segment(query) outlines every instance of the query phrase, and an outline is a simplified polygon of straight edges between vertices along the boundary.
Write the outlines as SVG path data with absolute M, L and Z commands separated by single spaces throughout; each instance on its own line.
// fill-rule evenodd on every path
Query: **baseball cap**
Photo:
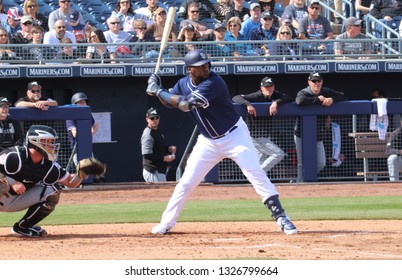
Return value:
M 289 14 L 284 14 L 282 18 L 282 21 L 285 22 L 292 22 L 292 16 Z
M 42 87 L 40 84 L 39 85 L 37 81 L 33 81 L 27 84 L 29 85 L 27 87 L 29 91 L 32 87 L 36 86 L 37 87 L 43 88 Z
M 250 5 L 250 10 L 252 10 L 256 7 L 257 7 L 261 8 L 260 4 L 255 2 Z
M 191 24 L 186 24 L 183 28 L 183 30 L 191 30 L 189 29 L 194 30 L 195 30 L 194 26 Z
M 6 104 L 11 105 L 11 104 L 6 97 L 0 97 L 0 104 Z
M 309 7 L 310 6 L 314 4 L 318 4 L 319 6 L 319 3 L 320 5 L 319 0 L 311 0 Z
M 265 20 L 272 20 L 273 18 L 272 13 L 269 11 L 264 11 L 266 12 L 262 13 L 261 18 L 263 18 Z
M 69 16 L 71 20 L 76 21 L 79 19 L 79 12 L 76 10 L 71 10 L 70 16 Z
M 267 86 L 273 85 L 274 83 L 273 79 L 269 77 L 265 77 L 261 80 L 261 84 L 260 85 L 264 87 Z
M 156 109 L 152 107 L 151 108 L 147 110 L 146 115 L 146 117 L 159 116 L 159 115 Z
M 321 80 L 323 79 L 320 73 L 317 72 L 313 72 L 312 74 L 311 72 L 308 79 L 312 81 L 315 80 Z
M 21 23 L 31 22 L 32 24 L 33 20 L 31 16 L 24 15 L 21 19 Z
M 226 29 L 226 26 L 224 24 L 220 23 L 216 23 L 214 26 L 214 30 L 223 29 L 227 30 Z
M 350 17 L 348 18 L 347 18 L 345 22 L 345 26 L 360 26 L 362 21 L 363 20 L 360 20 L 355 17 Z
M 21 14 L 20 16 L 19 8 L 17 7 L 12 7 L 8 9 L 7 15 L 15 20 L 21 19 Z
M 156 9 L 154 13 L 156 15 L 157 15 L 162 12 L 164 12 L 166 15 L 167 13 L 166 9 L 160 7 Z

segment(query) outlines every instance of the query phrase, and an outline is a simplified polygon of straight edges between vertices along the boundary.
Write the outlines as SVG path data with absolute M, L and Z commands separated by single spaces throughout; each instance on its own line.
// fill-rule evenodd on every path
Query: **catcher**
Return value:
M 56 131 L 50 127 L 42 125 L 32 125 L 29 129 L 27 133 L 24 145 L 7 148 L 0 153 L 0 171 L 2 176 L 0 178 L 0 212 L 14 212 L 28 209 L 22 219 L 14 224 L 11 230 L 14 235 L 22 237 L 41 237 L 47 234 L 46 230 L 37 225 L 41 221 L 53 212 L 59 201 L 61 185 L 70 188 L 74 188 L 80 185 L 82 181 L 90 175 L 101 175 L 107 170 L 104 164 L 93 158 L 84 159 L 79 162 L 77 174 L 71 174 L 59 165 L 56 160 L 60 144 L 56 142 L 58 138 Z

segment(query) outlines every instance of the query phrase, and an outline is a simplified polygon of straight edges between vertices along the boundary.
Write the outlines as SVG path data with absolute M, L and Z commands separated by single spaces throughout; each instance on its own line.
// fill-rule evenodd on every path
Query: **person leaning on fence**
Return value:
M 9 46 L 10 42 L 10 39 L 8 34 L 6 30 L 2 27 L 0 27 L 0 60 L 12 60 L 19 59 L 19 58 L 13 49 Z
M 271 140 L 271 136 L 266 134 L 269 134 L 267 125 L 262 118 L 257 118 L 257 113 L 255 108 L 250 102 L 271 102 L 268 109 L 268 116 L 275 116 L 278 112 L 278 107 L 283 104 L 291 102 L 293 98 L 283 93 L 281 93 L 275 89 L 275 84 L 272 78 L 268 77 L 264 77 L 261 81 L 259 90 L 248 94 L 237 95 L 232 98 L 233 102 L 244 105 L 246 106 L 249 118 L 247 120 L 252 136 L 253 143 L 256 148 L 260 164 L 265 173 L 269 171 L 284 158 L 285 154 L 283 150 Z M 275 120 L 269 119 L 268 126 L 272 127 L 272 123 Z
M 143 164 L 143 177 L 146 182 L 166 182 L 167 169 L 169 164 L 170 163 L 175 160 L 176 146 L 167 146 L 165 142 L 165 138 L 159 127 L 160 119 L 160 115 L 156 109 L 151 107 L 151 108 L 147 110 L 145 118 L 148 126 L 145 128 L 141 137 L 142 162 Z
M 336 59 L 343 59 L 341 60 L 349 59 L 369 59 L 369 57 L 364 55 L 373 53 L 372 43 L 368 41 L 363 42 L 355 41 L 353 40 L 358 39 L 369 39 L 369 37 L 361 33 L 361 28 L 362 20 L 360 20 L 355 17 L 349 17 L 344 23 L 346 30 L 345 32 L 337 36 L 336 39 L 341 41 L 336 41 L 334 44 L 334 48 Z M 347 56 L 350 55 L 359 55 L 359 54 L 363 56 Z
M 0 97 L 0 151 L 6 148 L 11 147 L 17 145 L 22 145 L 24 139 L 21 127 L 18 121 L 10 117 L 9 112 L 9 108 L 11 104 L 6 97 Z
M 396 129 L 392 131 L 387 141 L 386 149 L 386 153 L 388 157 L 387 161 L 389 176 L 390 181 L 399 181 L 399 175 L 402 170 L 402 119 L 401 121 L 401 126 Z
M 29 83 L 28 84 L 26 94 L 26 96 L 19 99 L 15 104 L 16 107 L 23 107 L 36 108 L 45 111 L 46 109 L 47 111 L 50 106 L 58 106 L 58 102 L 50 98 L 44 99 L 46 98 L 42 98 L 42 86 L 37 83 L 39 82 L 34 81 Z
M 71 156 L 74 164 L 76 167 L 78 162 L 77 157 L 77 152 L 76 148 L 77 138 L 77 120 L 66 120 L 66 126 L 68 138 L 72 152 Z M 71 105 L 82 106 L 88 106 L 89 100 L 87 95 L 83 92 L 77 92 L 72 96 L 71 101 Z M 97 123 L 93 117 L 92 115 L 91 118 L 91 134 L 92 136 L 96 134 L 99 128 L 99 123 Z
M 302 48 L 303 54 L 310 54 L 314 55 L 328 53 L 333 54 L 332 44 L 324 42 L 324 40 L 327 41 L 333 38 L 333 31 L 330 23 L 328 19 L 323 16 L 319 14 L 320 9 L 320 5 L 318 0 L 312 0 L 308 8 L 308 15 L 301 20 L 299 26 L 298 31 L 299 35 L 299 39 L 306 40 L 304 39 L 313 40 L 319 40 L 318 44 L 310 42 L 302 44 Z
M 29 16 L 33 19 L 33 25 L 42 27 L 45 31 L 49 30 L 48 24 L 48 20 L 44 15 L 40 13 L 39 8 L 38 2 L 35 0 L 25 0 L 23 6 L 23 14 Z
M 346 100 L 344 93 L 325 87 L 323 87 L 323 78 L 321 74 L 317 72 L 312 72 L 308 78 L 308 86 L 298 92 L 295 101 L 297 105 L 303 106 L 320 105 L 326 107 L 332 106 L 333 103 Z M 316 147 L 317 151 L 317 174 L 326 166 L 326 155 L 323 140 L 329 129 L 330 123 L 328 120 L 328 116 L 321 116 L 317 116 L 317 143 Z M 303 158 L 302 149 L 302 130 L 301 117 L 296 118 L 294 137 L 297 154 L 297 178 L 296 182 L 304 182 L 302 171 Z

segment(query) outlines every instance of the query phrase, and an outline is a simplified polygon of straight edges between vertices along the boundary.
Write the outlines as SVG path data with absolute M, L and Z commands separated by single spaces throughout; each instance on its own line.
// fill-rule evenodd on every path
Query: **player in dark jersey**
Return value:
M 7 147 L 11 147 L 15 145 L 21 145 L 23 141 L 23 136 L 21 127 L 18 121 L 9 117 L 9 108 L 11 104 L 6 97 L 0 97 L 0 151 Z
M 55 143 L 58 137 L 56 131 L 48 126 L 40 125 L 32 125 L 29 129 L 26 136 L 26 141 L 24 145 L 7 148 L 0 152 L 0 173 L 1 177 L 0 186 L 0 212 L 15 212 L 28 209 L 25 215 L 12 228 L 12 233 L 18 236 L 25 237 L 41 237 L 46 235 L 46 230 L 36 225 L 54 211 L 56 205 L 58 204 L 60 195 L 60 185 L 72 188 L 79 186 L 83 180 L 76 174 L 70 174 L 56 162 L 59 147 L 59 143 Z
M 227 86 L 221 77 L 211 70 L 211 63 L 203 50 L 197 49 L 187 53 L 184 59 L 189 75 L 179 80 L 171 90 L 167 91 L 162 88 L 160 78 L 154 74 L 149 78 L 147 91 L 149 95 L 157 96 L 163 104 L 178 108 L 188 113 L 197 125 L 200 135 L 190 155 L 183 175 L 176 187 L 159 224 L 152 229 L 153 234 L 166 234 L 174 227 L 187 199 L 191 193 L 200 183 L 209 171 L 224 158 L 230 158 L 236 162 L 262 199 L 263 204 L 270 210 L 280 229 L 287 234 L 297 234 L 297 229 L 282 208 L 276 188 L 271 182 L 262 169 L 247 126 L 241 117 L 237 113 L 231 101 Z

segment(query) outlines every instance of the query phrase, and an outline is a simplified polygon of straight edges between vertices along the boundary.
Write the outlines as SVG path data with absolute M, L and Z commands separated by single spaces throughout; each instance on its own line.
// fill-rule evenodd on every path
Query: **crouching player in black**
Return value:
M 0 180 L 0 212 L 14 212 L 29 209 L 21 220 L 15 223 L 11 230 L 14 235 L 24 237 L 43 237 L 47 232 L 37 224 L 53 212 L 59 201 L 60 193 L 60 185 L 72 188 L 79 186 L 85 176 L 75 174 L 71 174 L 59 165 L 56 161 L 60 143 L 55 143 L 58 137 L 56 131 L 50 127 L 42 125 L 32 125 L 29 129 L 27 133 L 24 145 L 7 148 L 0 152 L 0 174 L 2 178 Z

